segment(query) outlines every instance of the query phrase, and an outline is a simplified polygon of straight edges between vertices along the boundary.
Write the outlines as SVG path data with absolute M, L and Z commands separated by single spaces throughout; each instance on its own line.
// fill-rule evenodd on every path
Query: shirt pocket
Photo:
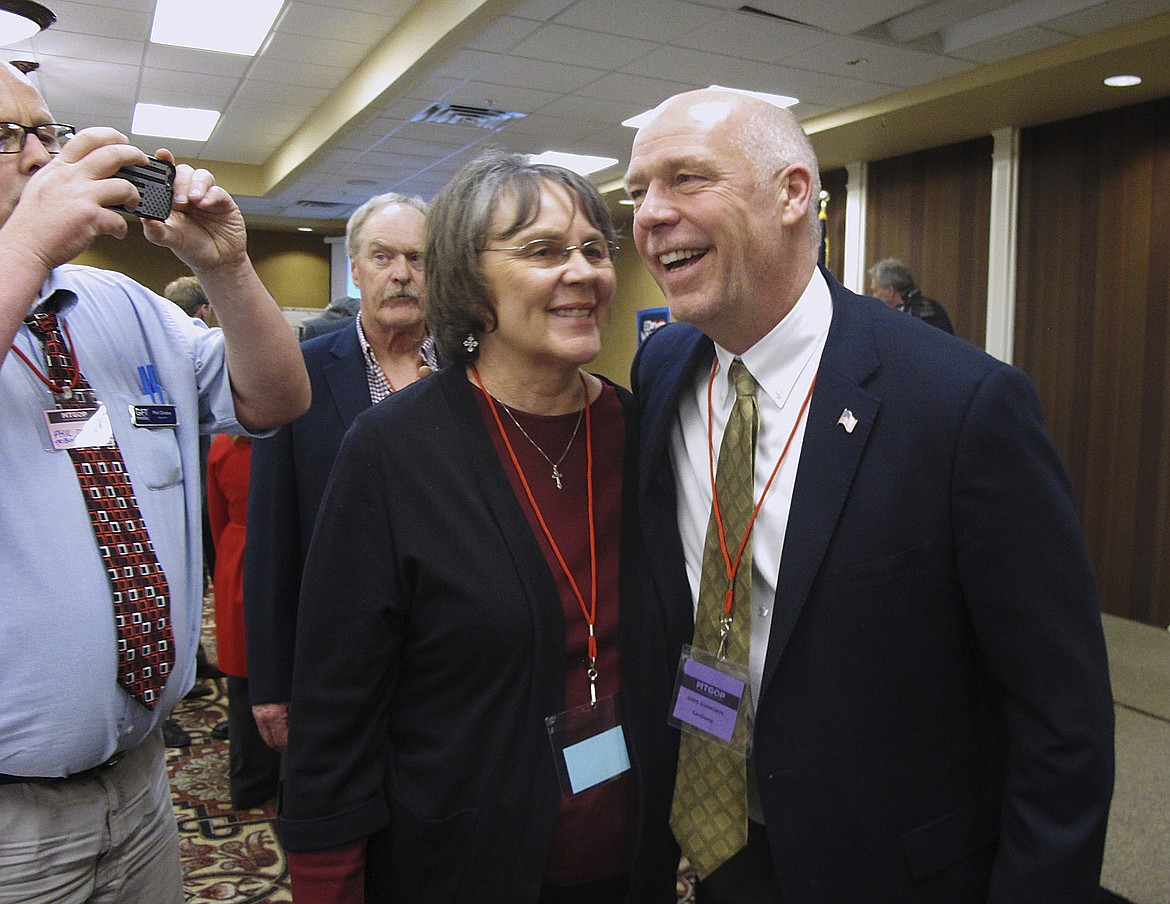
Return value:
M 120 448 L 132 480 L 135 484 L 151 490 L 166 489 L 180 483 L 182 479 L 182 463 L 176 427 L 147 428 L 134 426 L 130 417 L 130 405 L 144 404 L 141 395 L 124 392 L 113 392 L 103 394 Z

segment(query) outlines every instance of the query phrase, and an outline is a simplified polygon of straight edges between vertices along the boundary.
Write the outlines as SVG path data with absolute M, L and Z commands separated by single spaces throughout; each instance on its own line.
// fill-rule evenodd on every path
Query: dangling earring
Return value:
M 469 356 L 474 354 L 479 345 L 478 341 L 475 337 L 473 333 L 469 332 L 462 344 L 465 348 Z

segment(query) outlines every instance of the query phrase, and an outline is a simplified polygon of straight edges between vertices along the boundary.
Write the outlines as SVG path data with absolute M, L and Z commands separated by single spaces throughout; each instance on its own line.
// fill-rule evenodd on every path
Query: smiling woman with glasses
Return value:
M 304 572 L 280 829 L 298 901 L 351 901 L 337 889 L 358 875 L 367 902 L 507 901 L 511 904 L 674 904 L 678 852 L 667 824 L 676 746 L 667 722 L 673 668 L 666 660 L 665 627 L 648 578 L 633 489 L 636 432 L 631 394 L 584 369 L 599 351 L 615 287 L 616 233 L 603 198 L 589 181 L 562 168 L 532 164 L 519 155 L 492 151 L 469 163 L 432 201 L 427 214 L 426 270 L 428 322 L 448 366 L 387 400 L 355 421 L 337 458 Z
M 0 154 L 16 154 L 23 151 L 28 135 L 35 135 L 48 154 L 57 154 L 68 140 L 76 134 L 76 128 L 71 125 L 56 123 L 49 123 L 33 126 L 29 126 L 12 122 L 0 122 Z

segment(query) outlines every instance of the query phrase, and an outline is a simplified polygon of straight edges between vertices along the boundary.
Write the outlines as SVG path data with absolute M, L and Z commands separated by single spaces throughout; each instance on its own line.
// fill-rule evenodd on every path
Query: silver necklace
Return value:
M 492 397 L 502 408 L 522 434 L 552 467 L 551 475 L 556 484 L 558 490 L 563 488 L 562 484 L 563 474 L 558 466 L 563 462 L 575 440 L 583 418 L 584 408 L 580 409 L 574 430 L 567 445 L 555 463 L 551 459 L 545 452 L 529 435 L 514 416 L 507 405 Z

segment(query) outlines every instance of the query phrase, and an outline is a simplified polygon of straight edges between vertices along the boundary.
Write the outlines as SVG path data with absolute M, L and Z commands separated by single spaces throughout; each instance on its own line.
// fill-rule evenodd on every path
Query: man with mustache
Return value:
M 270 438 L 253 444 L 244 584 L 249 690 L 256 722 L 265 743 L 282 752 L 287 744 L 287 721 L 301 575 L 323 493 L 342 438 L 357 414 L 418 378 L 420 365 L 436 366 L 432 340 L 427 332 L 423 310 L 425 202 L 416 197 L 387 193 L 373 197 L 355 211 L 348 222 L 346 239 L 353 280 L 361 295 L 359 314 L 352 325 L 304 342 L 301 347 L 314 391 L 311 410 Z

